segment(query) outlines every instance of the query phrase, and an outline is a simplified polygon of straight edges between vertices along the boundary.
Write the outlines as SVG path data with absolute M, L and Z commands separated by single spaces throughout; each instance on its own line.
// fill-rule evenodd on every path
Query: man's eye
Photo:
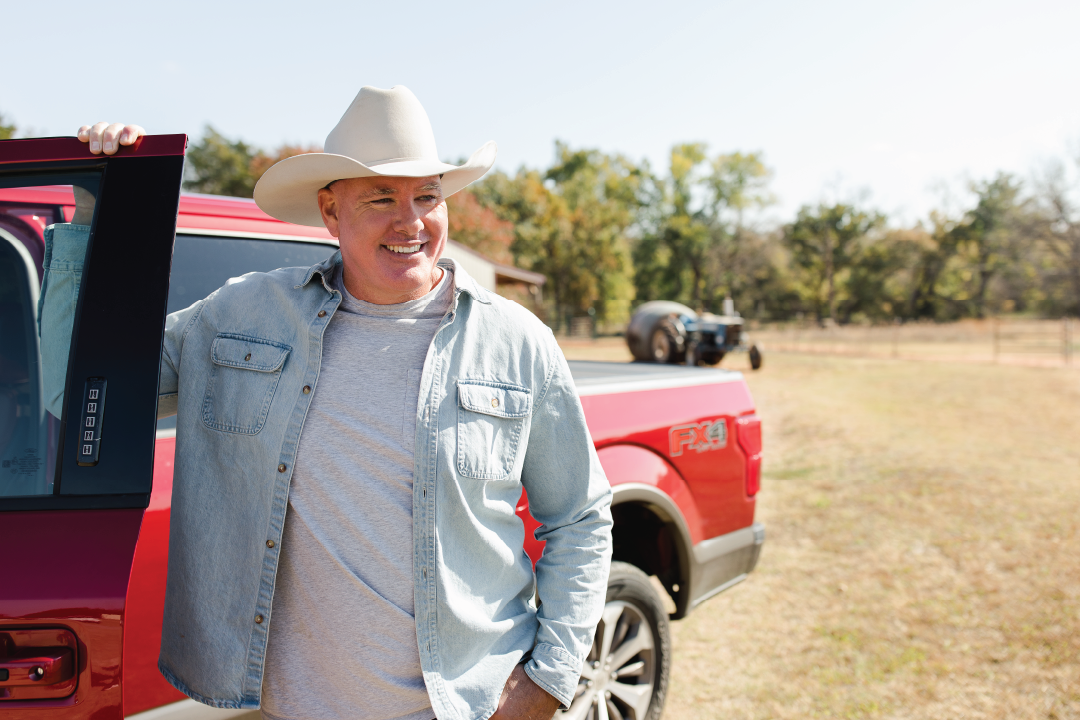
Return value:
M 375 200 L 372 204 L 385 205 L 389 205 L 394 201 L 390 198 L 380 198 L 382 199 Z
M 417 198 L 418 202 L 427 203 L 438 202 L 439 199 L 437 195 L 424 195 Z

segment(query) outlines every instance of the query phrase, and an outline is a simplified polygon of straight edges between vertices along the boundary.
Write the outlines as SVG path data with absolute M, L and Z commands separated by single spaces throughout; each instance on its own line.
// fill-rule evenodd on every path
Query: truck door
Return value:
M 147 136 L 112 157 L 94 156 L 75 138 L 0 141 L 0 548 L 0 715 L 32 720 L 39 718 L 122 718 L 122 657 L 125 599 L 133 553 L 152 486 L 159 363 L 186 136 Z M 55 199 L 70 196 L 73 187 L 97 199 L 89 234 L 57 231 L 46 250 L 47 226 L 70 219 L 71 209 Z

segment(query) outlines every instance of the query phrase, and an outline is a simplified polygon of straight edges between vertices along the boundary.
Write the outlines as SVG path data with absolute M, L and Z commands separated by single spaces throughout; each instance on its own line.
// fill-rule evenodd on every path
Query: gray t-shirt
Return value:
M 320 374 L 301 434 L 292 479 L 273 603 L 263 683 L 262 713 L 273 720 L 429 720 L 434 716 L 423 680 L 414 625 L 412 507 L 414 437 L 420 377 L 429 345 L 453 298 L 453 273 L 446 270 L 436 288 L 420 299 L 396 305 L 374 305 L 353 298 L 336 277 L 334 283 L 344 296 L 341 305 L 325 330 Z

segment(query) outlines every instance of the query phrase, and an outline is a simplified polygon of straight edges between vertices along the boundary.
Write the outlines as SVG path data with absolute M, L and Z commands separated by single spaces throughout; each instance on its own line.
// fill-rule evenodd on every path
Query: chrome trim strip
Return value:
M 195 228 L 177 227 L 176 234 L 198 235 L 250 239 L 279 240 L 283 241 L 302 242 L 338 247 L 338 241 L 333 238 L 322 238 L 274 233 L 266 233 L 230 230 L 221 230 L 202 228 Z
M 722 535 L 707 539 L 694 546 L 693 551 L 696 562 L 700 564 L 706 564 L 724 555 L 738 551 L 748 546 L 756 544 L 757 534 L 755 526 L 750 526 Z
M 176 437 L 176 428 L 170 428 L 168 429 L 160 429 L 156 431 L 156 440 L 174 438 Z
M 698 377 L 683 375 L 641 380 L 631 378 L 591 384 L 575 384 L 579 397 L 654 390 L 701 386 L 743 381 L 743 376 L 741 372 L 727 371 L 722 373 L 703 373 Z
M 740 583 L 748 577 L 748 573 L 743 573 L 715 588 L 699 598 L 692 600 L 692 607 L 696 607 L 716 595 Z

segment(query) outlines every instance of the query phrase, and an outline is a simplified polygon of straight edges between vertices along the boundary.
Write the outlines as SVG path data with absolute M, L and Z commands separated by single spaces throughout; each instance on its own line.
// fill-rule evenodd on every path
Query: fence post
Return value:
M 1063 341 L 1064 345 L 1063 349 L 1064 361 L 1065 366 L 1067 367 L 1071 365 L 1072 345 L 1071 320 L 1067 315 L 1063 319 Z

